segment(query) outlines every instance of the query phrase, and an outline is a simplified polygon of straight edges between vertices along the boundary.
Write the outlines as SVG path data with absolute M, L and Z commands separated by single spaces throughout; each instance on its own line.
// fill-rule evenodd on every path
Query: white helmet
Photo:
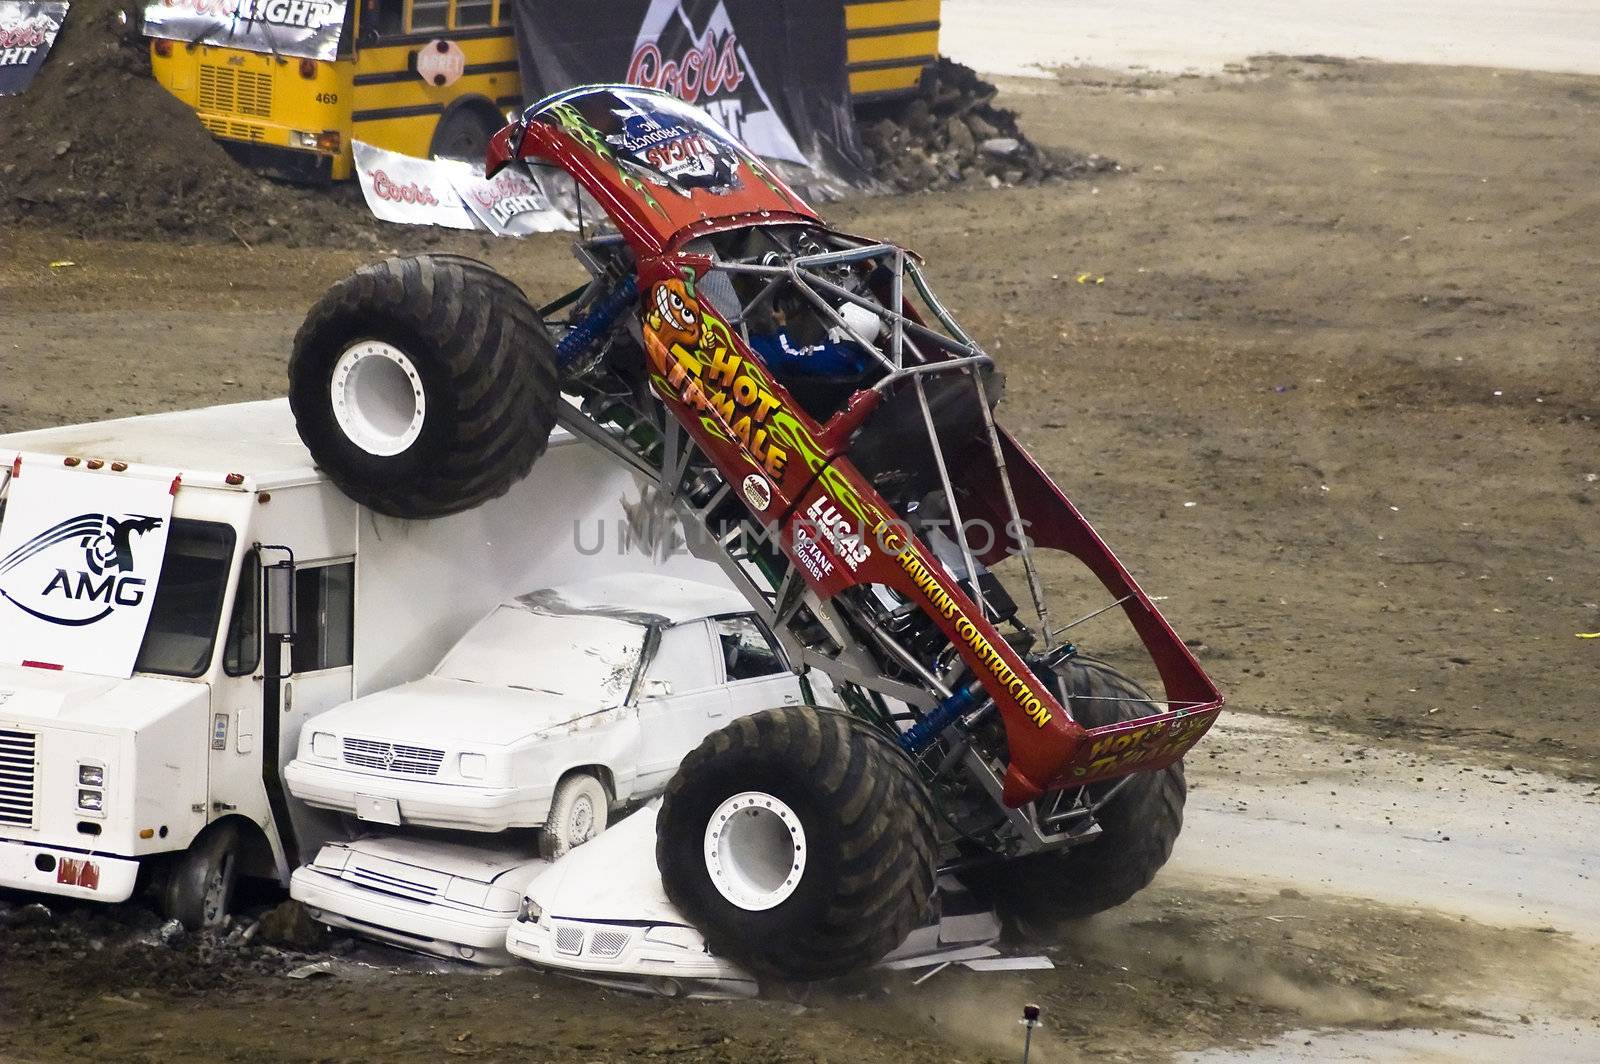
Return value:
M 857 303 L 847 301 L 837 309 L 840 316 L 848 327 L 860 338 L 870 343 L 875 341 L 882 329 L 882 321 L 874 311 Z

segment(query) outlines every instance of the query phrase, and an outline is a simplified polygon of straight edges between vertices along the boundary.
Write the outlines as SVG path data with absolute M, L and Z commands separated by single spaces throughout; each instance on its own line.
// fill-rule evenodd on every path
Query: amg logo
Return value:
M 55 575 L 41 593 L 42 597 L 57 594 L 76 601 L 98 601 L 136 607 L 143 599 L 145 580 L 128 576 L 120 579 L 114 574 L 104 574 L 97 585 L 90 573 L 78 571 L 75 583 L 66 570 L 57 568 Z
M 0 596 L 33 617 L 55 624 L 75 627 L 93 624 L 110 615 L 117 607 L 136 607 L 144 601 L 147 580 L 135 575 L 134 537 L 155 531 L 163 525 L 163 518 L 136 514 L 113 516 L 101 513 L 83 513 L 60 522 L 27 540 L 0 560 L 0 578 L 16 570 L 9 589 L 0 585 Z M 24 595 L 29 572 L 39 572 L 39 564 L 26 564 L 41 555 L 58 558 L 65 550 L 82 557 L 82 566 L 56 564 L 45 570 L 49 575 L 31 586 L 40 590 Z

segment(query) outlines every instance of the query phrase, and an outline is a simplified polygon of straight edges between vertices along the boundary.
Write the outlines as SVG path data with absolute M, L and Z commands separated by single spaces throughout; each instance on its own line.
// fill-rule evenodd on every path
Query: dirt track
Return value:
M 678 1006 L 605 996 L 522 972 L 480 982 L 428 978 L 308 985 L 263 978 L 183 996 L 137 974 L 80 983 L 72 957 L 12 953 L 0 970 L 0 1014 L 22 1059 L 82 1057 L 87 1030 L 106 1059 L 433 1059 L 441 1052 L 524 1059 L 849 1060 L 1015 1059 L 1014 1007 L 1036 994 L 1054 1017 L 1046 1061 L 1121 1052 L 1131 1060 L 1324 1025 L 1449 1027 L 1525 1011 L 1594 1029 L 1594 1006 L 1551 996 L 1541 973 L 1592 995 L 1595 931 L 1571 906 L 1540 917 L 1462 902 L 1473 861 L 1475 898 L 1508 886 L 1540 824 L 1595 816 L 1600 734 L 1592 724 L 1600 643 L 1573 637 L 1600 629 L 1595 502 L 1600 498 L 1600 326 L 1592 288 L 1600 226 L 1600 80 L 1562 76 L 1287 61 L 1223 79 L 1138 79 L 1086 71 L 1005 86 L 1035 139 L 1119 157 L 1132 171 L 1091 184 L 863 201 L 828 212 L 847 227 L 900 239 L 925 252 L 950 304 L 1008 369 L 1007 418 L 1163 605 L 1241 710 L 1280 718 L 1265 737 L 1224 727 L 1208 744 L 1240 744 L 1260 759 L 1192 758 L 1193 816 L 1173 872 L 1127 909 L 1072 931 L 1049 978 L 940 976 L 924 988 L 830 992 L 794 1005 Z M 287 339 L 322 286 L 368 256 L 359 252 L 89 243 L 20 231 L 0 264 L 0 430 L 281 394 Z M 1437 897 L 1285 862 L 1239 886 L 1217 882 L 1281 850 L 1324 848 L 1329 869 L 1347 869 L 1327 813 L 1347 805 L 1371 822 L 1361 841 L 1418 834 L 1439 857 Z M 1362 785 L 1388 751 L 1488 770 L 1533 796 L 1518 805 L 1493 782 L 1398 811 L 1386 830 Z M 574 268 L 557 238 L 502 245 L 449 236 L 436 245 L 489 257 L 539 297 L 561 291 Z M 1475 820 L 1471 863 L 1441 839 L 1444 810 L 1497 807 L 1506 795 L 1504 836 Z M 1538 890 L 1592 896 L 1600 861 L 1593 835 L 1565 840 L 1573 865 Z M 1256 774 L 1275 758 L 1270 817 L 1250 819 Z M 1115 630 L 1085 626 L 1080 641 L 1115 659 Z M 417 248 L 436 237 L 395 229 L 393 248 Z M 1230 870 L 1207 849 L 1233 842 L 1240 867 Z M 1316 766 L 1302 786 L 1286 765 L 1302 756 Z M 1401 786 L 1398 762 L 1385 762 L 1385 786 Z

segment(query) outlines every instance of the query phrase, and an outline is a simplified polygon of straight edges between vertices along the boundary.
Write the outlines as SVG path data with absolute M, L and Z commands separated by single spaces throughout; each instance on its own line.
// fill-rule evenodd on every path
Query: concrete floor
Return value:
M 985 73 L 1027 75 L 1058 65 L 1084 65 L 1123 69 L 1213 73 L 1258 53 L 1317 54 L 1400 62 L 1500 67 L 1555 72 L 1600 74 L 1600 2 L 1593 0 L 1135 0 L 943 0 L 941 50 Z

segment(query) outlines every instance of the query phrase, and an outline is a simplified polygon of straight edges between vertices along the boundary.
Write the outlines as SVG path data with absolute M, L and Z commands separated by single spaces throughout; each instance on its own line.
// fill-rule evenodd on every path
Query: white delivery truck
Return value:
M 336 818 L 289 801 L 280 771 L 295 754 L 302 722 L 334 705 L 420 677 L 475 622 L 509 594 L 616 570 L 662 569 L 659 561 L 624 544 L 626 514 L 641 497 L 637 481 L 600 451 L 558 431 L 532 473 L 503 497 L 455 516 L 422 522 L 384 517 L 349 500 L 311 464 L 285 401 L 267 401 L 0 436 L 0 887 L 113 902 L 129 899 L 143 876 L 156 876 L 166 912 L 193 927 L 221 919 L 238 875 L 269 877 L 281 882 L 340 830 Z M 664 568 L 684 575 L 720 581 L 713 566 L 681 555 Z

